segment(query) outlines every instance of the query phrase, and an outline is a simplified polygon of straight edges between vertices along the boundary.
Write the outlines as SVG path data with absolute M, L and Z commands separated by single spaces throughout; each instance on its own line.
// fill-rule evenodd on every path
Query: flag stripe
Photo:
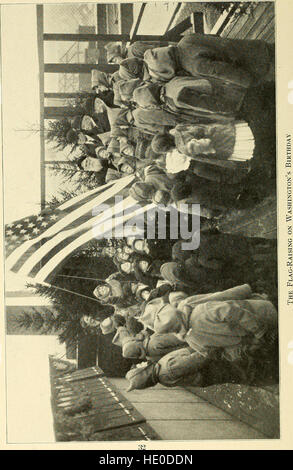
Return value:
M 47 242 L 32 255 L 18 272 L 22 275 L 27 275 L 31 276 L 36 273 L 36 267 L 38 271 L 39 263 L 41 262 L 44 264 L 53 256 L 57 253 L 62 246 L 68 244 L 76 238 L 81 234 L 90 229 L 98 222 L 101 222 L 113 216 L 114 207 L 110 207 L 107 211 L 101 213 L 95 217 L 92 217 L 88 220 L 82 225 L 77 227 L 74 229 L 60 232 Z M 119 205 L 121 209 L 123 209 L 123 205 L 129 201 L 123 200 Z
M 81 202 L 84 198 L 103 191 L 107 188 L 113 185 L 115 181 L 110 181 L 110 182 L 104 185 L 97 188 L 95 188 L 80 195 L 74 197 L 65 202 L 59 206 L 59 210 L 65 210 L 76 204 Z M 122 181 L 122 178 L 119 180 Z
M 86 243 L 93 238 L 93 232 L 92 228 L 86 232 L 70 243 L 67 246 L 61 250 L 47 262 L 45 266 L 39 271 L 35 278 L 35 281 L 40 282 L 49 282 L 50 278 L 58 266 L 69 256 L 77 249 L 81 246 Z M 141 207 L 139 211 L 137 209 L 125 216 L 125 215 L 120 218 L 120 224 L 124 224 L 128 220 L 135 216 L 148 210 L 154 205 L 152 204 Z M 137 204 L 135 200 L 131 198 L 128 198 L 129 207 L 132 205 Z M 107 229 L 105 228 L 103 233 L 106 233 Z
M 53 236 L 58 231 L 63 229 L 79 217 L 87 212 L 92 209 L 95 205 L 100 203 L 100 198 L 107 198 L 110 193 L 111 195 L 111 188 L 101 195 L 98 195 L 96 199 L 91 199 L 87 204 L 79 206 L 68 214 L 65 211 L 65 216 L 50 227 L 46 230 L 38 237 L 30 240 L 21 245 L 20 247 L 13 251 L 11 255 L 7 259 L 7 268 L 15 271 L 16 268 L 14 267 L 15 261 L 19 259 L 29 248 L 34 246 L 37 243 L 44 238 Z
M 58 221 L 49 228 L 38 237 L 27 241 L 13 251 L 7 259 L 6 264 L 7 269 L 13 270 L 15 272 L 17 268 L 13 265 L 26 253 L 28 249 L 36 245 L 45 238 L 50 237 L 57 233 L 57 231 L 63 230 L 69 225 L 77 219 L 91 210 L 95 207 L 105 202 L 109 198 L 113 196 L 113 192 L 116 193 L 125 187 L 132 181 L 134 177 L 130 176 L 122 179 L 117 183 L 113 186 L 113 185 L 107 190 L 93 199 L 89 202 L 79 207 L 74 211 L 67 214 L 62 219 Z M 26 269 L 24 272 L 28 272 Z

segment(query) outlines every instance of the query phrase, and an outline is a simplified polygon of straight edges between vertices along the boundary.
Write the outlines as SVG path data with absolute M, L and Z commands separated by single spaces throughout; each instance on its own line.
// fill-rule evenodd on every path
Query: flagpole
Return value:
M 105 279 L 92 278 L 77 276 L 66 275 L 60 274 L 58 274 L 54 277 L 59 277 L 72 278 L 76 279 L 91 280 L 105 282 Z
M 42 281 L 39 283 L 47 287 L 52 287 L 68 293 L 74 294 L 79 296 L 85 298 L 98 302 L 100 305 L 100 303 L 97 298 L 90 297 L 86 295 L 82 294 L 69 290 L 68 289 L 57 286 Z

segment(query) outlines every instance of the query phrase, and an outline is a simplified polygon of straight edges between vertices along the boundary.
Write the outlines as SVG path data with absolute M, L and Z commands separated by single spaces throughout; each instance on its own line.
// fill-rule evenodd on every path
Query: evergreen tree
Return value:
M 57 314 L 54 324 L 56 329 L 59 333 L 59 342 L 73 344 L 78 340 L 78 338 L 87 334 L 96 334 L 96 331 L 86 331 L 81 327 L 80 318 L 84 315 L 89 315 L 93 316 L 101 321 L 113 313 L 113 308 L 108 306 L 101 305 L 93 295 L 93 291 L 97 284 L 96 281 L 76 279 L 68 277 L 57 276 L 51 281 L 53 285 L 46 285 L 38 284 L 32 285 L 28 284 L 28 287 L 34 288 L 36 294 L 44 297 L 49 300 Z
M 17 328 L 29 330 L 36 332 L 36 331 L 41 334 L 45 334 L 57 332 L 60 328 L 61 324 L 59 319 L 55 317 L 53 313 L 49 311 L 40 313 L 34 306 L 30 312 L 25 312 L 20 315 L 18 315 L 13 318 L 13 322 Z
M 67 157 L 69 162 L 56 162 L 52 161 L 48 167 L 51 172 L 55 175 L 61 176 L 63 180 L 64 184 L 70 182 L 73 188 L 73 191 L 77 193 L 84 192 L 88 190 L 93 189 L 105 183 L 105 179 L 104 174 L 100 174 L 99 172 L 81 170 L 77 164 L 80 158 L 88 156 L 85 149 L 84 151 L 81 145 L 81 152 L 80 152 L 72 157 L 70 152 Z
M 71 128 L 71 123 L 68 118 L 59 119 L 53 120 L 48 122 L 48 127 L 46 131 L 46 140 L 47 142 L 55 144 L 54 148 L 57 150 L 63 150 L 69 145 L 66 139 L 66 134 Z
M 92 96 L 96 96 L 96 94 L 95 92 L 91 92 L 81 91 L 82 92 L 77 92 L 75 97 L 69 98 L 67 101 L 67 106 L 71 107 L 75 109 L 80 109 L 85 110 L 87 99 Z

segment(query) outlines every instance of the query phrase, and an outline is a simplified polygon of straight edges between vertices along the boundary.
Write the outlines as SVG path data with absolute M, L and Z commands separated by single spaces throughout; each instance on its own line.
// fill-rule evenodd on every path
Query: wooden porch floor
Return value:
M 221 440 L 240 439 L 266 439 L 266 436 L 242 422 L 236 419 L 227 413 L 212 405 L 203 399 L 186 390 L 179 387 L 171 388 L 167 388 L 159 384 L 147 390 L 135 390 L 130 392 L 126 392 L 129 383 L 125 379 L 107 378 L 135 407 L 146 419 L 148 424 L 152 427 L 162 440 L 173 440 L 177 441 L 190 440 Z

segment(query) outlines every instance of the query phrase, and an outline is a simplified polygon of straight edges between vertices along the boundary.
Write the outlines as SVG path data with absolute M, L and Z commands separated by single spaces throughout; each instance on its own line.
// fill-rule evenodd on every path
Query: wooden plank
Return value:
M 160 402 L 157 407 L 152 403 L 136 403 L 136 407 L 140 413 L 144 415 L 147 421 L 154 420 L 196 420 L 200 419 L 211 420 L 219 419 L 224 420 L 232 420 L 231 416 L 214 406 L 213 406 L 206 402 L 198 403 L 187 403 L 180 400 L 177 404 L 173 404 L 171 407 L 169 403 Z
M 267 38 L 267 42 L 271 43 L 275 43 L 275 24 L 274 27 L 270 34 L 269 34 Z
M 130 32 L 130 41 L 132 41 L 132 38 L 136 36 L 137 34 L 138 29 L 140 25 L 141 21 L 145 8 L 147 4 L 146 3 L 142 3 L 140 6 L 140 8 L 136 22 L 134 23 Z
M 166 34 L 170 29 L 182 5 L 183 4 L 179 2 L 176 6 L 171 17 L 169 22 L 165 31 L 165 36 Z
M 116 64 L 91 64 L 69 63 L 48 63 L 44 65 L 44 72 L 47 73 L 90 73 L 94 69 L 104 72 L 109 73 L 113 73 L 120 67 Z
M 164 440 L 202 440 L 245 439 L 265 439 L 264 435 L 245 424 L 235 420 L 228 421 L 216 420 L 206 420 L 204 420 L 178 421 L 180 420 L 156 421 L 151 420 L 147 422 L 160 436 Z
M 268 13 L 267 10 L 263 16 L 263 20 L 259 27 L 255 32 L 254 37 L 251 37 L 251 39 L 262 39 L 262 35 L 267 29 L 267 25 L 270 23 L 273 18 L 274 21 L 275 14 L 274 16 L 274 11 L 270 10 Z
M 40 110 L 40 197 L 40 204 L 41 210 L 44 210 L 46 205 L 46 188 L 45 169 L 44 165 L 45 157 L 45 144 L 44 121 L 44 47 L 43 38 L 44 20 L 43 5 L 36 5 L 37 27 L 38 60 L 39 70 L 39 88 Z
M 82 414 L 74 416 L 73 418 L 76 419 L 87 419 L 91 420 L 93 418 L 98 414 L 99 416 L 103 414 L 107 414 L 107 416 L 118 415 L 124 415 L 126 411 L 132 414 L 133 414 L 134 410 L 135 410 L 134 406 L 128 407 L 129 408 L 123 407 L 122 407 L 120 402 L 115 402 L 111 403 L 106 404 L 108 405 L 102 406 L 97 406 L 90 409 L 86 414 Z
M 234 22 L 233 26 L 226 37 L 233 38 L 239 38 L 239 36 L 238 35 L 242 28 L 246 25 L 248 21 L 255 21 L 252 16 L 253 15 L 249 16 L 246 14 L 244 14 L 241 16 L 235 21 Z
M 257 37 L 257 39 L 260 39 L 266 41 L 269 36 L 271 35 L 272 31 L 274 31 L 275 17 L 273 16 L 267 23 L 260 34 Z
M 178 41 L 183 37 L 180 35 L 188 29 L 192 27 L 191 17 L 187 17 L 189 18 L 186 18 L 181 22 L 165 33 L 164 38 L 169 40 L 172 41 Z
M 233 5 L 229 12 L 224 12 L 219 18 L 216 23 L 213 27 L 210 33 L 210 34 L 221 35 L 224 30 L 228 25 L 232 19 L 235 11 L 237 9 L 237 5 Z
M 191 16 L 191 21 L 194 34 L 195 33 L 205 34 L 204 33 L 204 17 L 202 12 L 193 12 Z
M 257 6 L 252 15 L 249 17 L 244 25 L 238 33 L 237 38 L 240 39 L 250 39 L 250 34 L 253 34 L 253 30 L 257 29 L 261 23 L 262 21 L 262 16 L 265 11 L 268 7 L 268 5 L 264 2 L 260 2 Z
M 223 37 L 230 37 L 230 34 L 235 26 L 237 22 L 237 20 L 234 16 L 234 15 L 235 14 L 231 15 L 229 19 L 226 23 L 225 27 L 222 27 L 220 33 L 217 34 L 219 34 Z
M 92 367 L 73 372 L 72 374 L 68 374 L 64 376 L 63 375 L 63 380 L 68 383 L 69 382 L 73 382 L 87 379 L 101 377 L 105 375 L 103 371 L 97 366 L 93 367 Z
M 160 41 L 164 37 L 161 35 L 132 35 L 132 37 L 128 34 L 91 34 L 93 33 L 83 34 L 53 33 L 43 33 L 43 41 L 66 41 L 81 42 L 104 41 L 108 42 L 117 41 L 124 41 L 129 42 L 130 40 L 143 41 Z
M 87 374 L 96 373 L 100 373 L 98 374 L 104 375 L 104 372 L 97 366 L 93 366 L 83 369 L 79 369 L 69 374 L 64 375 L 63 378 L 70 378 L 80 376 L 84 376 L 86 379 L 87 375 Z
M 137 424 L 142 423 L 146 421 L 144 417 L 134 409 L 130 410 L 127 409 L 125 410 L 121 408 L 120 410 L 112 410 L 106 413 L 95 414 L 95 416 L 85 417 L 81 417 L 80 420 L 84 423 L 91 426 L 93 428 L 93 432 L 123 427 L 132 424 Z
M 267 6 L 262 12 L 259 16 L 257 20 L 253 21 L 247 26 L 251 25 L 251 27 L 246 27 L 242 30 L 240 35 L 240 39 L 256 39 L 259 32 L 263 27 L 265 24 L 265 17 L 269 12 L 271 15 L 271 17 L 274 17 L 274 10 L 271 6 Z M 259 11 L 262 5 L 258 6 Z
M 253 12 L 249 15 L 242 15 L 236 19 L 232 15 L 231 20 L 227 25 L 224 30 L 222 27 L 221 36 L 226 37 L 237 38 L 242 39 L 246 37 L 245 31 L 249 31 L 254 25 L 260 21 L 260 23 L 263 21 L 262 18 L 263 13 L 269 9 L 272 6 L 266 2 L 259 2 Z M 237 8 L 237 3 L 235 6 L 234 13 Z
M 76 33 L 72 34 L 66 33 L 44 33 L 43 38 L 44 41 L 65 41 L 80 42 L 84 42 L 109 41 L 129 41 L 129 34 L 114 34 L 102 33 L 98 34 L 88 33 Z
M 90 441 L 140 441 L 161 440 L 160 436 L 146 423 L 142 423 L 137 425 L 131 425 L 124 427 L 116 429 L 102 431 L 95 433 L 90 437 Z
M 107 378 L 108 382 L 109 382 L 110 386 L 115 386 L 116 390 L 117 389 L 124 394 L 129 387 L 129 385 L 128 381 L 124 378 Z M 166 387 L 160 384 L 156 385 L 150 389 L 151 391 L 156 390 L 161 390 L 170 393 L 177 390 L 182 390 L 182 388 L 180 387 L 175 387 L 169 388 L 171 387 Z M 127 395 L 127 396 L 131 397 L 131 394 Z M 134 392 L 128 392 L 131 393 L 136 393 Z
M 72 107 L 60 106 L 57 106 L 53 107 L 44 107 L 44 119 L 56 119 L 66 117 L 75 117 L 77 113 L 76 114 L 76 110 L 71 108 Z
M 51 99 L 67 99 L 74 98 L 76 97 L 78 92 L 76 91 L 74 92 L 45 92 L 44 94 L 44 98 Z
M 151 388 L 146 390 L 134 390 L 128 393 L 127 396 L 131 402 L 131 403 L 135 404 L 143 402 L 146 403 L 156 403 L 158 404 L 162 402 L 166 403 L 175 404 L 183 401 L 186 403 L 204 403 L 205 401 L 201 398 L 192 394 L 184 389 L 178 390 L 169 390 L 155 389 Z
M 126 401 L 115 395 L 115 397 L 108 393 L 104 393 L 103 391 L 98 391 L 96 392 L 89 392 L 89 395 L 88 395 L 92 402 L 92 407 L 94 410 L 97 406 L 99 408 L 111 406 L 119 402 L 124 403 Z M 68 398 L 68 401 L 72 404 L 69 406 L 72 406 L 76 400 L 79 400 L 85 391 L 79 393 L 77 391 L 69 395 L 64 394 L 64 395 L 60 394 L 56 396 L 56 403 L 59 404 L 63 402 Z

